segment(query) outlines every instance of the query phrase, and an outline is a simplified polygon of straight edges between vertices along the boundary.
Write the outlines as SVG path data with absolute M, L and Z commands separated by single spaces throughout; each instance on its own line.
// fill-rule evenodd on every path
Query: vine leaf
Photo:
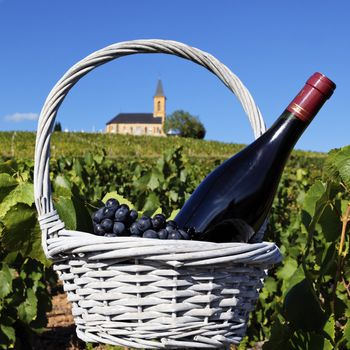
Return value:
M 291 349 L 296 350 L 334 350 L 334 347 L 328 339 L 323 337 L 323 335 L 311 332 L 307 332 L 298 330 L 293 335 L 290 340 L 290 344 L 293 345 Z
M 315 296 L 311 289 L 312 287 L 310 283 L 307 279 L 303 279 L 302 281 L 292 287 L 287 294 L 285 298 L 283 307 L 284 313 L 288 321 L 292 324 L 295 329 L 300 329 L 306 331 L 321 331 L 323 328 L 327 319 L 326 315 L 320 307 L 319 302 L 315 298 Z
M 7 264 L 3 262 L 0 266 L 1 266 L 0 273 L 0 299 L 2 299 L 8 295 L 12 290 L 12 276 L 11 271 Z
M 327 179 L 335 181 L 335 179 L 339 180 L 344 183 L 348 190 L 350 190 L 350 145 L 339 149 L 337 149 L 330 151 L 325 164 L 325 174 Z
M 334 314 L 331 314 L 328 319 L 326 323 L 325 324 L 323 331 L 324 329 L 324 331 L 330 339 L 334 342 L 335 336 L 335 325 Z
M 17 203 L 8 210 L 2 220 L 4 227 L 2 239 L 2 244 L 7 250 L 12 252 L 16 251 L 21 253 L 24 256 L 30 257 L 39 261 L 47 265 L 49 264 L 48 260 L 45 258 L 44 253 L 41 247 L 41 234 L 38 222 L 36 216 L 36 212 L 34 208 L 22 203 Z
M 344 331 L 343 335 L 346 341 L 347 348 L 350 348 L 350 319 L 348 319 L 344 329 Z
M 15 342 L 16 338 L 15 329 L 13 327 L 3 324 L 1 324 L 0 327 L 1 332 L 0 333 L 0 339 L 2 338 L 1 335 L 1 333 L 3 333 L 7 339 L 11 342 Z
M 9 174 L 5 173 L 1 173 L 0 176 L 0 203 L 18 184 L 18 182 Z
M 292 287 L 293 287 L 305 279 L 305 274 L 301 264 L 299 265 L 297 269 L 296 268 L 294 272 L 292 275 L 288 275 L 288 276 L 289 277 L 284 280 L 283 281 L 283 292 L 284 297 L 285 297 Z M 293 259 L 289 259 L 291 263 L 292 260 Z M 293 265 L 293 263 L 290 264 Z
M 26 297 L 25 301 L 18 306 L 18 316 L 20 320 L 26 324 L 28 324 L 36 318 L 38 301 L 33 289 L 27 287 L 26 292 Z
M 17 185 L 3 200 L 0 204 L 0 218 L 4 216 L 10 208 L 18 203 L 22 203 L 26 204 L 30 207 L 34 202 L 34 195 L 33 184 L 24 182 L 22 182 Z

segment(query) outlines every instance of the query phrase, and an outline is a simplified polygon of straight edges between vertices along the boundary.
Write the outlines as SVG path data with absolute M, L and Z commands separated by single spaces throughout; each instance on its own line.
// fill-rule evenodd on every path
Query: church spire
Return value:
M 161 117 L 162 123 L 163 126 L 166 116 L 166 98 L 164 94 L 163 86 L 161 80 L 158 80 L 156 91 L 154 97 L 154 107 L 153 116 L 156 117 Z
M 154 98 L 155 97 L 165 97 L 164 95 L 163 84 L 162 86 L 162 81 L 159 79 L 158 81 L 156 90 Z

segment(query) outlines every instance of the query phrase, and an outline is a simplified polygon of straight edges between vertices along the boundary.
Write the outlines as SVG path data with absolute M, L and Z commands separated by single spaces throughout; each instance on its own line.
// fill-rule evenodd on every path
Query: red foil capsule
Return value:
M 296 97 L 292 101 L 287 108 L 287 110 L 303 121 L 306 122 L 310 122 L 328 98 L 332 95 L 334 90 L 336 86 L 333 82 L 324 75 L 317 72 L 312 75 L 307 81 L 306 84 Z

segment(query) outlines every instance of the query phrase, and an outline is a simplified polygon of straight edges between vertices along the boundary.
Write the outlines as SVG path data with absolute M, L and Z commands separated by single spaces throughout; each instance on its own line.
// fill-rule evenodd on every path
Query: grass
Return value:
M 106 152 L 108 158 L 156 158 L 166 149 L 179 146 L 183 146 L 183 151 L 189 158 L 226 159 L 244 147 L 242 144 L 226 143 L 215 141 L 199 140 L 189 139 L 178 137 L 161 137 L 90 133 L 55 132 L 52 136 L 51 145 L 51 157 L 64 156 L 82 156 L 87 152 L 100 153 L 103 148 Z M 1 157 L 13 157 L 29 159 L 33 159 L 34 155 L 36 133 L 15 131 L 16 132 L 0 132 Z M 299 151 L 295 151 L 294 154 L 316 158 L 323 158 L 325 153 Z

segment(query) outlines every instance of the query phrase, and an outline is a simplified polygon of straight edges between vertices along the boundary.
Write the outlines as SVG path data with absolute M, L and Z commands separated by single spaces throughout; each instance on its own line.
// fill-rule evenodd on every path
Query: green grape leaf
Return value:
M 331 242 L 335 241 L 339 239 L 341 234 L 342 224 L 339 217 L 338 211 L 330 205 L 328 205 L 324 207 L 324 208 L 318 222 L 321 228 L 322 232 L 322 234 L 325 238 L 327 242 Z
M 37 218 L 37 214 L 34 208 L 22 203 L 18 203 L 10 208 L 2 219 L 4 226 L 2 241 L 3 246 L 9 251 L 20 252 L 23 256 L 27 256 L 37 260 L 49 266 L 48 260 L 45 257 L 44 253 L 41 247 L 41 233 Z
M 338 149 L 333 150 L 329 153 L 325 163 L 324 171 L 327 178 L 332 180 L 337 179 L 341 180 L 345 184 L 348 189 L 350 189 L 350 145 L 345 147 Z
M 326 337 L 325 339 L 323 335 L 311 332 L 305 332 L 301 330 L 297 330 L 293 335 L 290 340 L 291 345 L 293 350 L 333 350 L 334 348 L 330 341 Z
M 308 227 L 311 222 L 311 220 L 314 216 L 319 199 L 323 197 L 325 194 L 326 190 L 326 186 L 320 181 L 316 181 L 310 188 L 305 195 L 303 203 L 303 214 L 307 213 L 309 215 L 305 218 L 303 215 L 303 222 L 306 227 Z
M 4 262 L 0 264 L 1 267 L 0 272 L 0 299 L 2 299 L 8 295 L 12 290 L 12 275 L 9 266 L 5 263 Z
M 85 164 L 88 168 L 92 168 L 91 167 L 93 164 L 93 156 L 91 152 L 89 152 L 85 154 L 84 159 Z
M 343 336 L 345 339 L 345 343 L 346 341 L 347 348 L 350 348 L 350 317 L 347 321 L 347 322 L 344 329 Z
M 56 208 L 59 215 L 59 216 L 64 223 L 66 228 L 70 230 L 76 230 L 77 226 L 77 219 L 76 212 L 73 201 L 70 197 L 62 196 L 60 196 L 56 199 L 55 204 L 55 208 Z
M 305 279 L 305 274 L 303 269 L 301 265 L 299 265 L 292 275 L 286 275 L 288 274 L 285 275 L 290 277 L 287 277 L 289 278 L 283 280 L 283 296 L 285 297 L 287 293 L 288 293 L 290 289 Z M 293 266 L 293 263 L 290 264 Z
M 73 168 L 74 171 L 77 177 L 78 176 L 80 178 L 82 177 L 83 169 L 83 168 L 79 159 L 74 159 Z
M 147 197 L 144 205 L 143 208 L 144 215 L 151 216 L 153 215 L 156 210 L 160 207 L 160 202 L 158 196 L 153 192 L 151 192 Z
M 0 337 L 0 342 L 1 340 L 1 333 L 5 336 L 10 343 L 15 342 L 16 338 L 15 329 L 11 326 L 3 324 L 0 324 L 0 332 L 1 330 Z
M 327 318 L 313 292 L 311 284 L 308 280 L 304 279 L 289 290 L 285 298 L 283 308 L 285 316 L 289 322 L 293 325 L 294 328 L 309 331 L 318 331 L 322 330 L 326 322 Z
M 334 314 L 331 314 L 328 319 L 323 329 L 326 334 L 327 334 L 330 338 L 334 343 L 335 337 L 335 325 Z
M 298 268 L 298 264 L 296 260 L 295 259 L 288 256 L 283 260 L 283 264 L 282 267 L 279 267 L 276 273 L 277 276 L 279 280 L 284 280 L 286 281 L 290 279 Z
M 18 184 L 18 182 L 10 175 L 6 173 L 1 173 L 0 176 L 0 203 Z
M 0 173 L 6 173 L 12 175 L 18 170 L 18 164 L 14 158 L 12 158 L 4 162 L 1 162 L 0 165 Z
M 307 192 L 304 199 L 302 217 L 302 221 L 309 233 L 313 233 L 315 230 L 317 225 L 320 224 L 328 240 L 332 241 L 335 235 L 334 230 L 339 229 L 339 221 L 337 221 L 335 208 L 331 207 L 331 197 L 333 196 L 334 186 L 334 182 L 329 182 L 325 185 L 320 181 L 316 181 Z M 332 227 L 333 223 L 336 227 Z
M 34 203 L 33 184 L 23 182 L 18 184 L 19 185 L 14 188 L 14 190 L 9 193 L 3 200 L 0 204 L 0 218 L 4 216 L 10 208 L 18 203 L 22 203 L 26 204 L 30 206 Z
M 92 232 L 93 230 L 92 222 L 90 214 L 86 207 L 85 203 L 80 197 L 76 196 L 75 195 L 72 199 L 76 214 L 77 230 L 85 232 Z
M 174 220 L 177 214 L 179 213 L 180 209 L 175 209 L 177 210 L 173 210 L 170 215 L 168 219 L 169 220 Z
M 177 202 L 179 197 L 179 196 L 178 192 L 171 190 L 168 193 L 169 197 L 173 202 Z
M 278 350 L 282 349 L 287 350 L 292 350 L 291 345 L 290 347 L 289 339 L 292 333 L 291 329 L 286 325 L 281 323 L 280 320 L 276 319 L 272 325 L 271 331 L 271 335 L 268 341 L 264 343 L 263 348 L 263 350 Z
M 53 182 L 53 187 L 55 196 L 66 196 L 68 197 L 72 195 L 72 185 L 68 179 L 65 176 L 59 175 L 57 176 L 56 176 Z
M 156 168 L 152 170 L 147 185 L 148 188 L 153 191 L 154 190 L 160 186 L 160 181 L 162 181 L 162 175 Z
M 267 294 L 272 294 L 276 292 L 277 292 L 277 281 L 273 278 L 269 276 L 265 279 L 264 284 L 263 291 L 267 291 L 269 293 Z
M 26 324 L 28 324 L 36 318 L 38 301 L 34 292 L 32 288 L 27 288 L 26 291 L 26 298 L 24 302 L 19 305 L 17 309 L 18 311 L 18 316 L 20 320 Z
M 335 274 L 337 263 L 336 264 L 337 253 L 334 241 L 330 243 L 329 242 L 325 242 L 324 247 L 321 266 L 320 267 L 319 276 L 322 276 L 326 274 L 331 275 Z

